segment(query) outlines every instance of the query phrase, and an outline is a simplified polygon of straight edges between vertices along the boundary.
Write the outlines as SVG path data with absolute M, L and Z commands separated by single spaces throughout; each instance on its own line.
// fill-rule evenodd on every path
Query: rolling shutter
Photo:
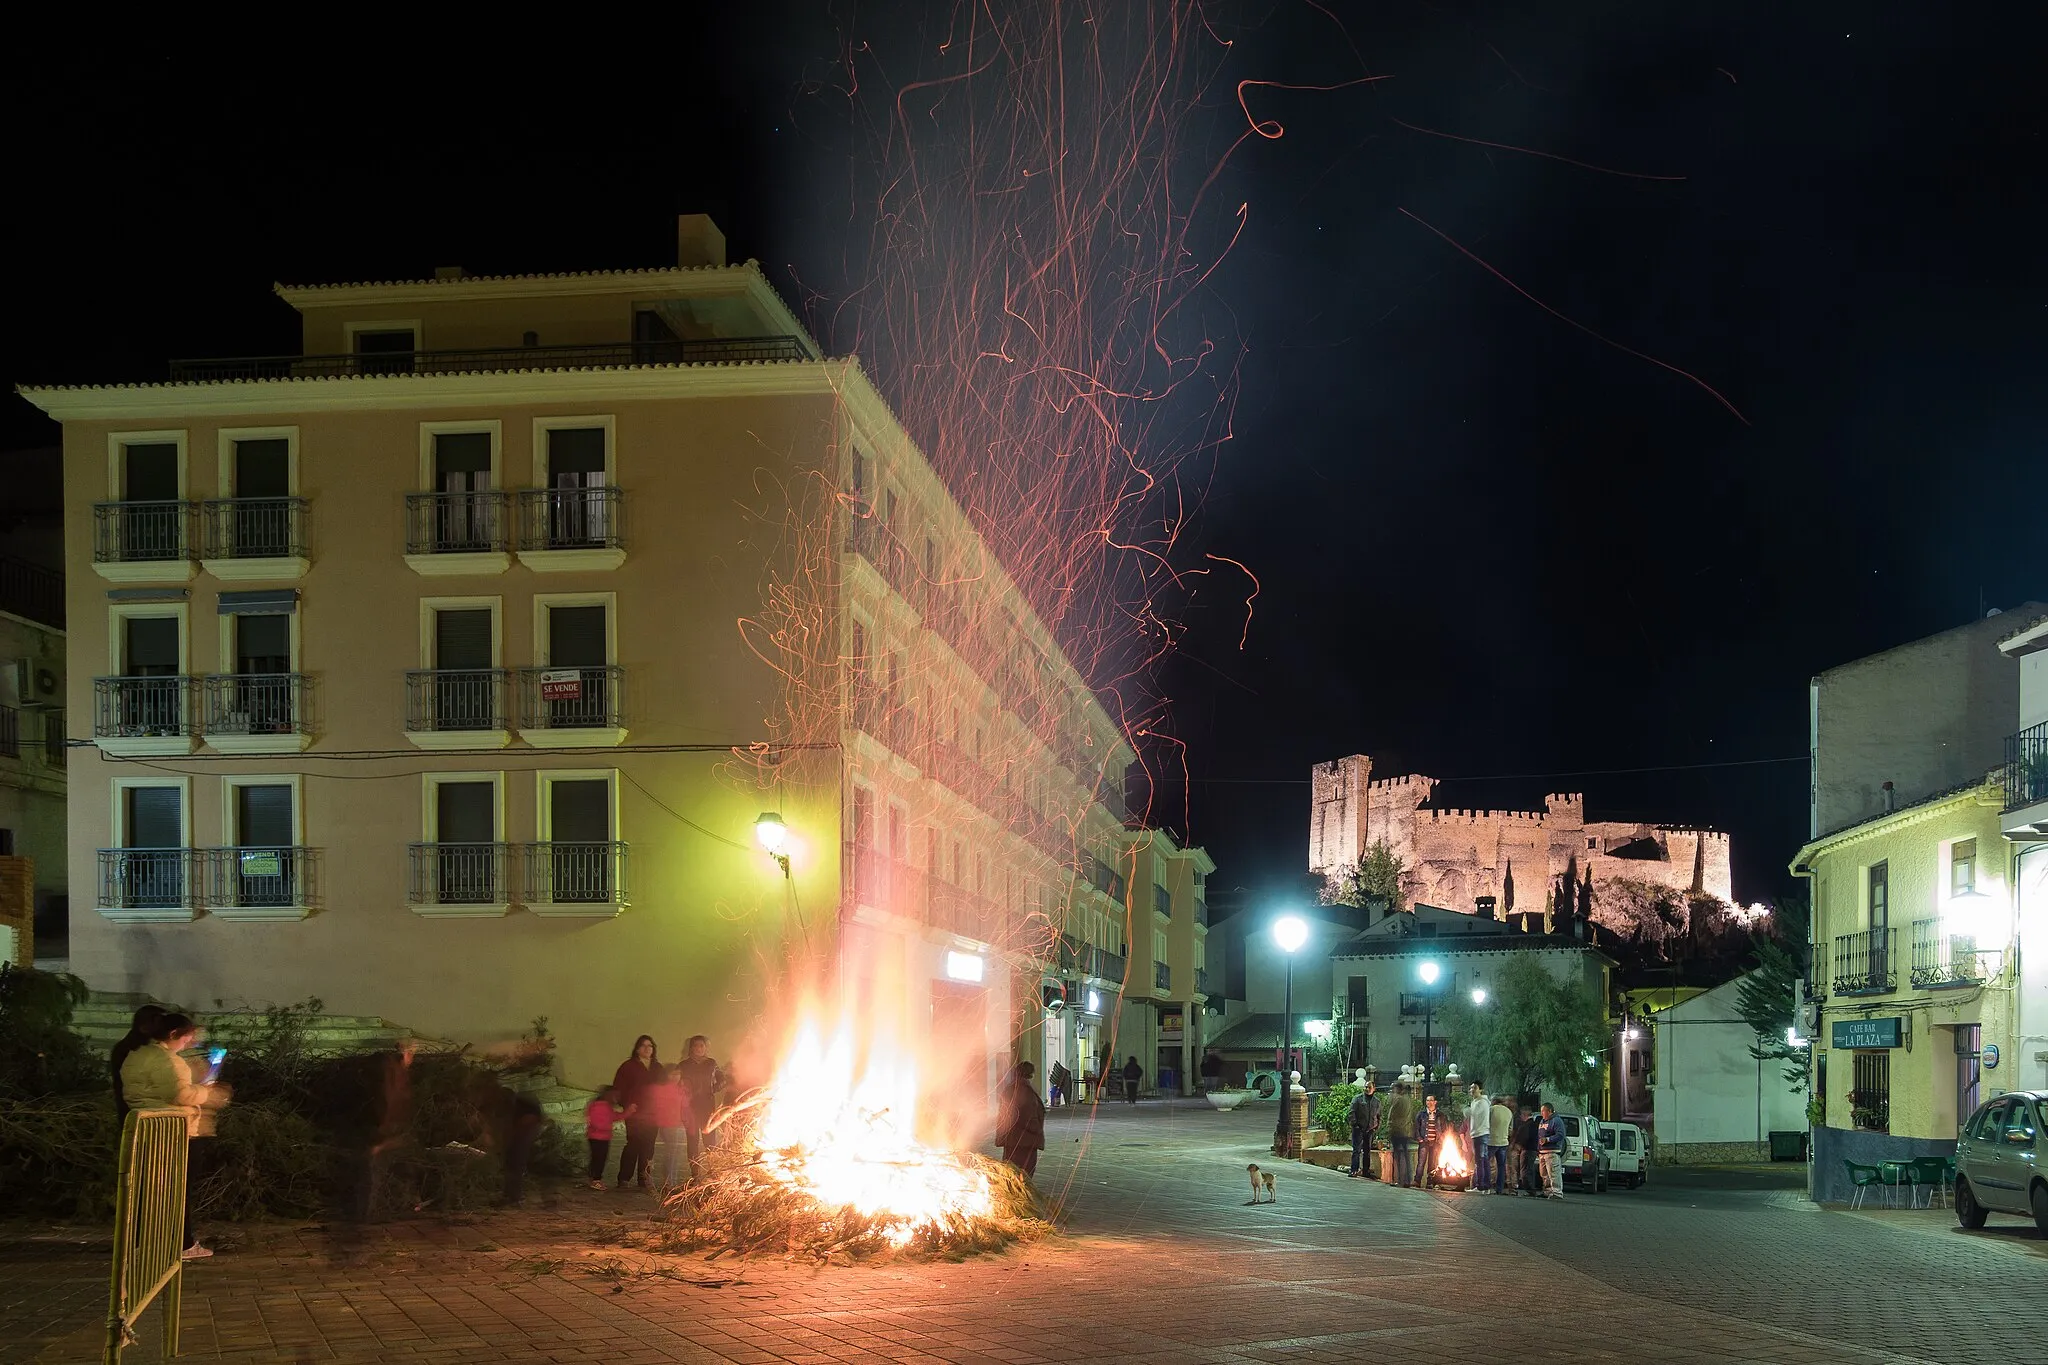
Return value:
M 492 843 L 496 839 L 493 784 L 486 782 L 444 782 L 436 785 L 436 841 L 442 843 Z
M 555 843 L 606 842 L 611 841 L 609 781 L 600 780 L 560 780 L 549 783 L 550 821 L 550 837 Z
M 492 668 L 492 612 L 487 608 L 473 609 L 437 610 L 435 616 L 435 668 L 443 670 L 486 670 Z
M 181 790 L 174 787 L 136 787 L 125 790 L 126 837 L 124 846 L 131 848 L 176 848 L 182 846 Z
M 239 845 L 246 847 L 289 847 L 295 842 L 291 786 L 283 784 L 267 785 L 243 785 L 236 788 L 236 807 Z
M 606 608 L 602 606 L 549 607 L 549 664 L 556 667 L 598 667 L 606 664 Z

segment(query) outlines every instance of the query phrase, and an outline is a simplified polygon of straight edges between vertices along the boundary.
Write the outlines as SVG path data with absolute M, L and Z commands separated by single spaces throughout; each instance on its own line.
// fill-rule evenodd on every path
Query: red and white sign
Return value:
M 569 701 L 582 699 L 582 675 L 580 670 L 574 669 L 543 670 L 540 675 L 541 698 L 546 701 Z

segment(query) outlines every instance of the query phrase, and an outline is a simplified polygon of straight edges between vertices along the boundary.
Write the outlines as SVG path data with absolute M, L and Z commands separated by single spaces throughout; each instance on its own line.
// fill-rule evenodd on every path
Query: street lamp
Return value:
M 1426 989 L 1422 992 L 1425 1003 L 1425 1045 L 1422 1065 L 1424 1094 L 1427 1094 L 1431 1076 L 1431 1062 L 1433 1043 L 1433 1013 L 1436 996 L 1435 990 Z M 1441 975 L 1441 965 L 1433 960 L 1425 960 L 1417 966 L 1417 976 L 1425 987 L 1434 987 Z
M 1273 929 L 1275 942 L 1283 954 L 1286 965 L 1282 1028 L 1280 1043 L 1280 1112 L 1276 1126 L 1276 1153 L 1284 1157 L 1288 1154 L 1291 1143 L 1291 1095 L 1290 1062 L 1292 1030 L 1291 980 L 1293 956 L 1305 943 L 1309 933 L 1307 924 L 1299 916 L 1285 915 L 1274 922 Z
M 790 876 L 789 831 L 781 816 L 774 812 L 763 812 L 758 816 L 754 826 L 757 841 L 782 870 L 786 878 Z
M 1484 1006 L 1488 997 L 1487 991 L 1483 987 L 1475 988 L 1471 993 L 1471 997 L 1472 1003 L 1476 1006 Z

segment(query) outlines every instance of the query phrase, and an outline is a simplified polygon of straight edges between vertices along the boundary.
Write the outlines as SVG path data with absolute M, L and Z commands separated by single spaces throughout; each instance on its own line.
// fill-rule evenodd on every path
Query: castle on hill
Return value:
M 1540 811 L 1437 808 L 1431 799 L 1439 779 L 1411 774 L 1374 780 L 1369 756 L 1356 755 L 1313 765 L 1308 867 L 1332 884 L 1377 842 L 1384 839 L 1405 867 L 1406 901 L 1501 918 L 1547 912 L 1560 881 L 1569 876 L 1580 897 L 1610 881 L 1627 880 L 1681 891 L 1702 891 L 1732 902 L 1729 840 L 1725 833 L 1678 825 L 1586 820 L 1583 793 L 1548 794 Z

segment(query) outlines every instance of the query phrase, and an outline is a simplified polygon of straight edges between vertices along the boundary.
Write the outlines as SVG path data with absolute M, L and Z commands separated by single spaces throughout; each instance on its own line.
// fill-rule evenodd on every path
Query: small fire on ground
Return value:
M 1434 1173 L 1448 1181 L 1468 1180 L 1472 1173 L 1472 1167 L 1457 1133 L 1452 1131 L 1445 1134 L 1438 1152 L 1438 1159 Z

